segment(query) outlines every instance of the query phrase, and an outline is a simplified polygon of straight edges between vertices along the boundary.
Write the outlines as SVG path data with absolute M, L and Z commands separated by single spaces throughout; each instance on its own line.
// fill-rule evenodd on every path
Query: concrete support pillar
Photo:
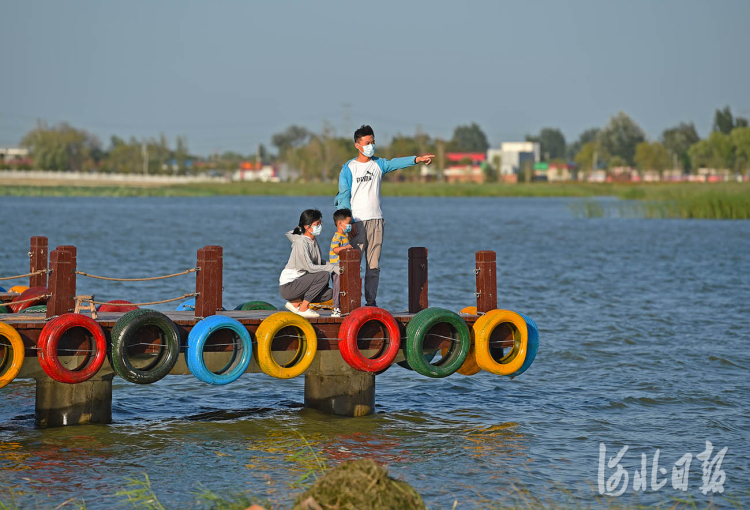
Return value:
M 305 406 L 311 408 L 334 415 L 355 417 L 374 413 L 375 399 L 375 374 L 352 369 L 342 358 L 338 351 L 318 351 L 317 355 L 311 366 L 305 373 Z
M 112 383 L 113 375 L 101 377 L 96 377 L 82 383 L 74 384 L 61 383 L 48 377 L 36 380 L 35 425 L 40 428 L 55 427 L 93 423 L 100 424 L 109 424 L 112 420 Z

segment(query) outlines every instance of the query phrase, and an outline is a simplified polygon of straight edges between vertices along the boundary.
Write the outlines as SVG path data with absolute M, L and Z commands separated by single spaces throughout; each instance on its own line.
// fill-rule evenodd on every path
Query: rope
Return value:
M 51 297 L 51 294 L 44 294 L 35 297 L 22 300 L 0 303 L 0 306 L 4 306 L 8 307 L 12 305 L 22 304 L 25 303 L 33 301 L 37 301 L 41 299 L 47 299 Z
M 198 296 L 198 293 L 189 293 L 178 297 L 159 301 L 138 303 L 126 304 L 111 303 L 103 302 L 92 300 L 85 299 L 82 301 L 89 301 L 95 304 L 100 305 L 108 304 L 112 306 L 145 306 L 150 305 L 161 304 L 175 301 L 190 297 Z M 73 299 L 76 299 L 80 296 L 77 296 Z
M 170 278 L 187 274 L 193 272 L 199 271 L 199 268 L 192 268 L 178 273 L 159 276 L 154 277 L 138 278 L 122 278 L 106 277 L 89 274 L 85 272 L 79 271 L 75 271 L 75 274 L 87 277 L 104 280 L 113 281 L 149 281 Z
M 46 269 L 41 269 L 43 270 L 38 270 L 30 273 L 19 275 L 7 277 L 0 277 L 0 280 L 11 280 L 16 279 L 33 276 L 46 273 L 49 271 Z

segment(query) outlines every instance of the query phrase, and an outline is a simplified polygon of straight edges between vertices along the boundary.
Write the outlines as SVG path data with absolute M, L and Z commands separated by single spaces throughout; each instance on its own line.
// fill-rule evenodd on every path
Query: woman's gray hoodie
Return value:
M 327 272 L 332 273 L 338 270 L 338 265 L 329 263 L 323 259 L 322 251 L 317 241 L 300 234 L 294 234 L 292 230 L 286 233 L 287 239 L 292 243 L 292 249 L 288 262 L 280 275 L 279 284 L 282 285 L 293 281 L 307 273 L 322 272 Z

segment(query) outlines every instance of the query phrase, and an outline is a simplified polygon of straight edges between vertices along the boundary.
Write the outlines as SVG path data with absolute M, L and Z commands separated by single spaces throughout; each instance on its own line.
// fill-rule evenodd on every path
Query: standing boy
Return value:
M 339 190 L 334 203 L 337 209 L 345 208 L 351 209 L 355 230 L 351 243 L 359 250 L 366 262 L 365 285 L 365 300 L 367 306 L 376 306 L 376 300 L 380 269 L 379 263 L 384 233 L 384 220 L 380 204 L 380 188 L 383 175 L 392 171 L 412 166 L 418 163 L 430 164 L 435 155 L 411 156 L 390 160 L 374 157 L 375 149 L 374 130 L 368 125 L 363 125 L 354 132 L 354 144 L 359 153 L 357 157 L 344 164 L 339 177 Z
M 332 264 L 339 264 L 340 259 L 339 255 L 341 251 L 352 248 L 352 246 L 349 241 L 348 235 L 351 230 L 352 213 L 350 209 L 338 209 L 333 216 L 333 220 L 337 230 L 334 234 L 331 242 L 329 254 L 329 262 Z M 340 306 L 340 275 L 336 272 L 332 273 L 333 293 L 333 310 L 332 317 L 341 317 Z

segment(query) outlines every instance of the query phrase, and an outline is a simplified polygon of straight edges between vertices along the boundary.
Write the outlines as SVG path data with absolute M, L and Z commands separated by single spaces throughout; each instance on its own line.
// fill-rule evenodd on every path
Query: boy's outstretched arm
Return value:
M 383 164 L 382 166 L 384 174 L 393 171 L 415 165 L 419 163 L 423 163 L 428 166 L 436 156 L 431 154 L 427 154 L 422 156 L 413 156 L 400 158 L 396 158 L 389 160 L 383 160 Z

